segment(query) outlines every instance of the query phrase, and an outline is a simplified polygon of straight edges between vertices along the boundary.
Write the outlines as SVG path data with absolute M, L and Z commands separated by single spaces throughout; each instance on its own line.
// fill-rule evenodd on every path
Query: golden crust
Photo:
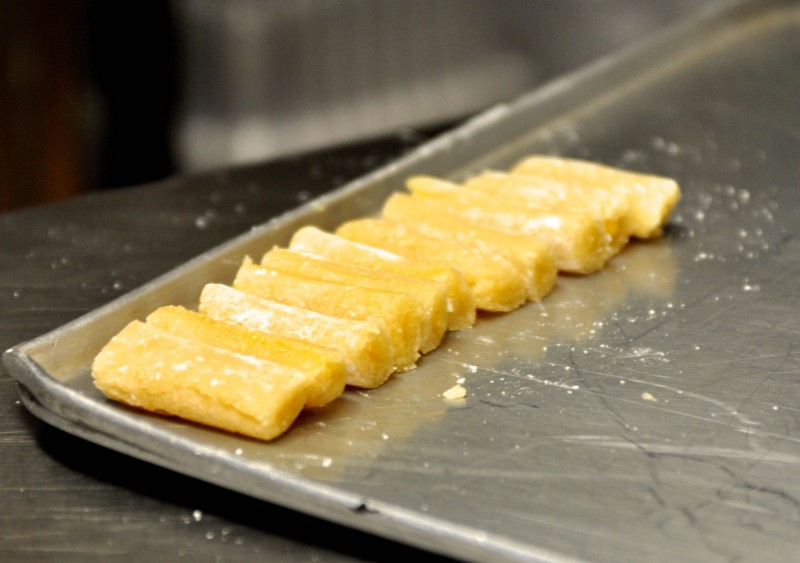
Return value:
M 338 397 L 344 389 L 347 375 L 344 355 L 338 350 L 269 333 L 252 331 L 240 326 L 220 321 L 180 307 L 168 306 L 157 309 L 146 318 L 147 324 L 177 336 L 249 356 L 253 356 L 295 369 L 307 375 L 309 383 L 309 394 L 306 407 L 316 407 L 326 405 Z
M 246 356 L 174 335 L 139 321 L 133 321 L 105 346 L 93 362 L 93 375 L 96 386 L 111 398 L 148 411 L 167 414 L 265 440 L 271 440 L 282 434 L 300 413 L 308 398 L 308 380 L 302 373 L 288 367 Z
M 260 298 L 221 284 L 207 284 L 200 295 L 199 311 L 211 318 L 240 326 L 252 331 L 287 337 L 327 348 L 339 349 L 344 353 L 347 372 L 346 384 L 370 389 L 382 385 L 394 371 L 394 361 L 389 336 L 381 326 L 374 322 L 338 318 Z
M 170 306 L 157 309 L 144 322 L 134 321 L 112 338 L 94 360 L 92 372 L 96 386 L 109 397 L 138 408 L 171 415 L 264 440 L 272 440 L 287 430 L 303 408 L 323 406 L 341 395 L 345 384 L 376 388 L 395 372 L 413 368 L 419 355 L 438 347 L 446 331 L 472 327 L 478 309 L 496 312 L 510 311 L 530 300 L 541 300 L 554 287 L 557 271 L 588 274 L 601 268 L 633 238 L 658 237 L 680 197 L 679 185 L 669 178 L 633 173 L 586 161 L 538 156 L 524 159 L 509 172 L 487 171 L 460 184 L 420 175 L 406 181 L 411 194 L 394 194 L 384 203 L 381 219 L 359 219 L 342 224 L 333 234 L 309 226 L 296 232 L 289 249 L 273 248 L 257 266 L 245 258 L 231 287 L 209 283 L 200 294 L 199 312 Z M 446 396 L 462 397 L 461 388 Z
M 415 278 L 400 274 L 359 267 L 304 254 L 292 250 L 275 247 L 262 257 L 261 265 L 271 269 L 308 278 L 406 295 L 416 304 L 417 315 L 420 320 L 421 331 L 420 352 L 426 353 L 438 347 L 447 329 L 447 309 L 445 288 L 439 281 Z
M 558 181 L 589 186 L 593 189 L 624 194 L 630 199 L 631 234 L 640 238 L 652 238 L 661 235 L 665 224 L 681 197 L 680 188 L 675 180 L 660 176 L 632 172 L 588 161 L 560 157 L 532 156 L 521 161 L 511 170 L 512 174 Z
M 551 248 L 559 270 L 572 273 L 591 273 L 600 270 L 617 250 L 612 245 L 612 238 L 599 215 L 590 211 L 554 211 L 500 199 L 485 194 L 463 189 L 456 184 L 435 178 L 418 176 L 408 180 L 407 184 L 414 197 L 421 199 L 432 205 L 460 216 L 465 220 L 487 227 L 520 235 L 534 236 L 547 243 Z
M 363 321 L 370 320 L 384 327 L 392 343 L 396 369 L 401 372 L 415 367 L 421 345 L 421 323 L 416 303 L 413 299 L 400 293 L 373 289 L 315 279 L 258 266 L 246 259 L 237 273 L 232 287 L 256 296 L 335 317 Z
M 527 288 L 521 272 L 500 255 L 488 254 L 476 248 L 467 246 L 455 241 L 440 240 L 421 233 L 409 225 L 380 219 L 362 219 L 343 223 L 336 232 L 345 238 L 394 252 L 410 259 L 429 258 L 446 261 L 461 272 L 472 290 L 478 309 L 494 312 L 507 312 L 520 307 L 527 300 Z
M 556 282 L 557 268 L 549 247 L 543 242 L 535 237 L 523 236 L 486 227 L 476 224 L 405 194 L 396 193 L 386 201 L 382 211 L 383 216 L 388 220 L 406 224 L 427 236 L 440 240 L 453 240 L 468 246 L 473 246 L 486 253 L 500 255 L 517 268 L 524 280 L 527 288 L 527 299 L 534 301 L 539 301 L 549 294 Z
M 447 293 L 448 330 L 460 330 L 472 326 L 476 319 L 476 311 L 475 298 L 462 273 L 446 262 L 420 259 L 410 260 L 399 255 L 371 246 L 351 241 L 335 234 L 323 231 L 315 227 L 308 226 L 300 229 L 293 236 L 289 248 L 299 252 L 361 267 L 376 270 L 396 273 L 417 278 L 437 281 L 443 284 Z

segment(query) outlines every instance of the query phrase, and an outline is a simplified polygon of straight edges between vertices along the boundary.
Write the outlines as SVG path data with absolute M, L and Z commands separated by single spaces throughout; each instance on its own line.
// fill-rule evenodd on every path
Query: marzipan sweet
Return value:
M 300 229 L 295 233 L 288 248 L 302 253 L 369 269 L 396 273 L 417 278 L 439 281 L 444 285 L 447 295 L 448 330 L 461 330 L 472 326 L 476 319 L 476 311 L 475 298 L 462 273 L 447 262 L 440 260 L 436 261 L 424 259 L 411 260 L 385 250 L 351 241 L 340 236 L 324 231 L 312 226 L 308 226 Z
M 589 161 L 561 157 L 541 156 L 533 156 L 524 159 L 512 169 L 511 174 L 579 184 L 598 190 L 603 190 L 627 195 L 630 199 L 632 225 L 630 230 L 634 236 L 645 239 L 660 236 L 669 217 L 680 199 L 680 189 L 678 183 L 673 179 L 660 176 L 632 172 Z
M 401 255 L 409 259 L 433 259 L 446 261 L 461 272 L 474 293 L 477 309 L 493 312 L 508 312 L 521 306 L 527 299 L 528 291 L 523 274 L 506 259 L 500 255 L 488 253 L 455 241 L 446 241 L 427 236 L 407 224 L 380 219 L 360 219 L 344 223 L 335 232 L 344 238 L 381 248 Z
M 557 273 L 588 274 L 601 269 L 634 238 L 658 237 L 681 195 L 673 179 L 619 170 L 600 164 L 558 157 L 534 156 L 523 159 L 510 171 L 487 170 L 460 183 L 430 176 L 413 176 L 405 182 L 409 192 L 392 194 L 382 205 L 380 217 L 358 217 L 329 232 L 308 225 L 295 232 L 287 248 L 266 249 L 260 265 L 245 257 L 231 285 L 208 283 L 200 293 L 197 311 L 167 305 L 152 312 L 144 322 L 134 320 L 108 342 L 94 360 L 92 370 L 96 386 L 111 399 L 136 407 L 268 441 L 283 435 L 303 409 L 322 407 L 337 400 L 347 386 L 372 388 L 380 386 L 395 373 L 414 368 L 420 355 L 436 349 L 447 337 L 447 331 L 469 329 L 476 321 L 478 311 L 501 314 L 546 297 L 556 283 Z M 455 387 L 443 400 L 470 400 L 465 389 Z M 579 320 L 572 316 L 557 321 L 572 328 Z
M 550 245 L 558 268 L 564 272 L 585 274 L 595 272 L 602 268 L 618 249 L 614 249 L 612 238 L 599 214 L 591 211 L 553 211 L 518 202 L 510 202 L 491 196 L 462 188 L 456 184 L 439 179 L 423 176 L 409 178 L 407 185 L 413 196 L 440 208 L 461 216 L 464 220 L 488 227 L 517 234 L 534 236 Z
M 408 296 L 416 303 L 418 316 L 422 321 L 420 351 L 426 353 L 438 347 L 447 329 L 447 295 L 442 282 L 411 277 L 396 273 L 364 268 L 299 253 L 293 250 L 275 247 L 263 256 L 261 266 L 283 272 L 319 280 L 378 290 L 398 293 Z
M 164 306 L 149 314 L 146 320 L 147 324 L 180 337 L 193 340 L 237 353 L 270 361 L 298 370 L 307 375 L 309 382 L 309 394 L 306 407 L 324 406 L 337 398 L 344 391 L 347 375 L 344 354 L 339 350 L 261 331 L 255 331 L 230 323 L 223 322 L 181 307 Z
M 211 346 L 195 340 L 179 337 L 139 321 L 132 321 L 103 348 L 93 362 L 94 384 L 108 397 L 132 406 L 158 413 L 173 415 L 192 421 L 265 440 L 274 439 L 288 429 L 307 402 L 309 381 L 302 372 L 289 367 Z
M 207 284 L 201 292 L 199 304 L 199 311 L 210 318 L 238 325 L 249 330 L 295 339 L 315 345 L 343 351 L 347 373 L 346 383 L 355 387 L 373 388 L 383 384 L 394 372 L 394 359 L 389 336 L 379 324 L 371 321 L 359 321 L 334 317 L 256 297 L 222 284 Z
M 473 246 L 488 254 L 500 255 L 519 270 L 527 286 L 527 298 L 532 301 L 541 301 L 554 287 L 558 271 L 550 249 L 545 243 L 535 237 L 519 235 L 494 229 L 465 221 L 457 216 L 405 194 L 397 193 L 388 198 L 382 210 L 382 216 L 388 220 L 406 224 L 427 236 L 440 240 L 453 240 L 468 246 Z
M 421 345 L 422 323 L 416 301 L 400 293 L 320 280 L 259 266 L 246 259 L 238 271 L 233 284 L 234 288 L 256 296 L 335 317 L 379 323 L 389 335 L 392 345 L 396 371 L 404 371 L 415 367 Z

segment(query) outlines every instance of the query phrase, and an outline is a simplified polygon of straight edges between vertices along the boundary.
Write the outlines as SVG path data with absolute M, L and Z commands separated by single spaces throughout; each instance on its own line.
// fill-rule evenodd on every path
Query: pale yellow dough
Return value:
M 179 337 L 139 321 L 133 321 L 107 344 L 93 361 L 94 384 L 109 397 L 132 406 L 159 413 L 164 413 L 264 440 L 271 440 L 281 435 L 294 421 L 306 403 L 308 395 L 308 378 L 301 372 L 286 366 L 221 349 L 193 340 Z
M 309 394 L 306 407 L 318 407 L 328 404 L 339 396 L 344 389 L 347 376 L 344 354 L 339 350 L 260 331 L 253 331 L 237 325 L 220 321 L 180 307 L 167 306 L 157 309 L 146 318 L 147 324 L 177 336 L 249 356 L 253 356 L 295 369 L 307 375 L 309 382 Z
M 462 218 L 447 211 L 405 194 L 398 193 L 391 196 L 386 202 L 382 211 L 383 218 L 405 224 L 425 235 L 441 241 L 453 240 L 468 246 L 473 246 L 485 253 L 501 256 L 518 269 L 526 284 L 528 300 L 541 301 L 554 287 L 558 270 L 548 245 L 535 237 L 523 236 L 486 227 L 466 221 Z
M 355 266 L 276 247 L 262 257 L 261 266 L 294 275 L 376 290 L 393 292 L 408 296 L 416 303 L 418 317 L 421 321 L 421 334 L 420 351 L 426 353 L 438 347 L 447 329 L 447 297 L 445 287 L 441 282 Z
M 421 345 L 422 323 L 416 301 L 404 294 L 320 280 L 259 266 L 246 259 L 237 272 L 233 287 L 256 296 L 331 316 L 355 320 L 376 322 L 385 328 L 392 343 L 396 370 L 404 371 L 415 367 Z
M 143 321 L 133 321 L 111 339 L 96 357 L 91 370 L 96 386 L 110 398 L 138 408 L 170 415 L 263 440 L 273 440 L 287 430 L 304 408 L 324 407 L 340 396 L 346 385 L 370 388 L 383 384 L 394 373 L 414 368 L 420 355 L 439 347 L 447 330 L 467 329 L 476 322 L 476 310 L 507 313 L 529 300 L 540 301 L 554 288 L 558 271 L 585 274 L 599 270 L 633 238 L 658 237 L 681 196 L 678 184 L 671 179 L 615 169 L 601 164 L 556 157 L 536 156 L 524 159 L 509 171 L 485 171 L 460 184 L 427 175 L 407 179 L 408 193 L 396 193 L 385 200 L 380 218 L 361 218 L 341 224 L 333 234 L 313 227 L 300 228 L 287 248 L 274 248 L 265 253 L 259 266 L 246 257 L 231 286 L 208 283 L 199 297 L 198 312 L 175 306 L 160 307 Z M 442 394 L 447 400 L 466 400 L 466 389 L 458 384 Z M 576 318 L 563 320 L 573 330 Z
M 476 311 L 475 298 L 462 273 L 445 261 L 421 260 L 411 260 L 385 250 L 351 241 L 335 234 L 327 232 L 311 226 L 300 228 L 293 236 L 289 248 L 295 251 L 373 270 L 391 272 L 413 277 L 441 282 L 447 291 L 448 330 L 460 330 L 472 326 L 476 319 Z
M 600 270 L 618 250 L 600 215 L 591 211 L 554 211 L 515 201 L 508 201 L 470 190 L 466 190 L 456 184 L 440 179 L 424 176 L 409 178 L 407 185 L 413 196 L 441 209 L 458 215 L 467 221 L 487 227 L 520 235 L 534 236 L 548 244 L 552 251 L 559 270 L 572 273 L 591 273 Z
M 523 160 L 512 169 L 512 174 L 586 186 L 599 190 L 623 195 L 629 198 L 631 231 L 634 236 L 642 238 L 649 238 L 660 236 L 668 219 L 681 197 L 679 185 L 674 179 L 659 176 L 632 172 L 588 161 L 560 157 L 540 156 L 532 156 Z
M 378 219 L 363 219 L 343 223 L 336 232 L 344 238 L 390 251 L 411 259 L 433 259 L 446 261 L 461 272 L 475 295 L 477 309 L 495 312 L 505 312 L 513 310 L 525 303 L 528 292 L 524 277 L 518 269 L 502 256 L 485 252 L 475 247 L 470 247 L 456 241 L 441 240 L 426 235 L 406 224 Z
M 334 317 L 260 298 L 221 284 L 207 284 L 201 293 L 199 307 L 200 312 L 214 319 L 235 324 L 250 330 L 287 337 L 342 351 L 345 358 L 347 373 L 346 384 L 358 387 L 371 388 L 384 384 L 394 370 L 394 359 L 389 336 L 381 325 L 371 321 L 359 321 Z

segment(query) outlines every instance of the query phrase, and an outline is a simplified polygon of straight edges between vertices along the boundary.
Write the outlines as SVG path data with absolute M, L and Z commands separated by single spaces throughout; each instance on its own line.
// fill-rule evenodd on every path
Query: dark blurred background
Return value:
M 283 156 L 415 128 L 454 122 L 496 102 L 512 98 L 551 78 L 615 50 L 720 0 L 503 0 L 253 0 L 91 1 L 1 0 L 0 17 L 3 33 L 0 48 L 0 211 L 64 198 L 88 191 L 143 183 L 172 175 Z

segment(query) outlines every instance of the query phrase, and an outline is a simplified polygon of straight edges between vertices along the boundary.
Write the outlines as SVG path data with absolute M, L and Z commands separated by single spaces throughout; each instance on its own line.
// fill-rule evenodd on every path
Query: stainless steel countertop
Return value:
M 142 462 L 80 439 L 38 421 L 20 403 L 18 386 L 0 365 L 0 558 L 4 561 L 81 560 L 123 561 L 152 559 L 197 561 L 220 560 L 342 561 L 373 560 L 388 552 L 401 556 L 435 558 L 408 547 L 272 505 Z M 398 155 L 427 138 L 424 134 L 407 131 L 397 137 L 270 163 L 94 195 L 0 215 L 0 346 L 2 350 L 55 328 L 90 311 L 204 251 Z

